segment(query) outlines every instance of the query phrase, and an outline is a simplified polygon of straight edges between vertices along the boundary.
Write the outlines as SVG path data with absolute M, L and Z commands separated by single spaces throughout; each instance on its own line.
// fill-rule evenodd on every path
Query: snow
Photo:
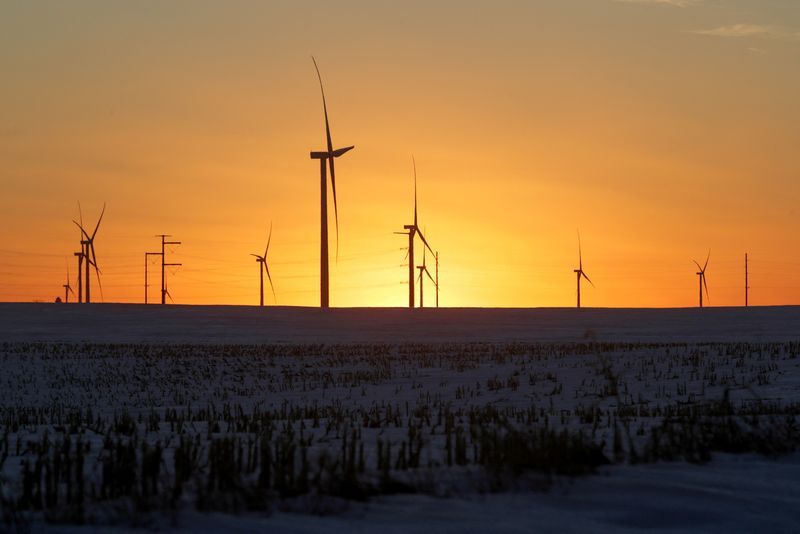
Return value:
M 453 409 L 456 426 L 465 426 L 468 410 L 489 408 L 517 414 L 533 410 L 535 424 L 580 431 L 605 444 L 604 454 L 611 459 L 616 422 L 629 418 L 631 443 L 641 451 L 664 417 L 652 415 L 654 410 L 711 404 L 727 397 L 735 407 L 800 407 L 800 307 L 675 309 L 336 309 L 212 306 L 0 304 L 0 439 L 7 430 L 1 416 L 27 410 L 41 415 L 45 421 L 24 423 L 8 440 L 11 444 L 40 440 L 45 430 L 57 439 L 63 413 L 86 408 L 107 421 L 124 412 L 146 418 L 156 411 L 163 417 L 154 429 L 139 423 L 141 440 L 166 443 L 164 484 L 172 477 L 175 431 L 165 419 L 165 410 L 175 409 L 181 415 L 201 409 L 272 413 L 276 419 L 285 406 L 343 413 L 345 422 L 376 418 L 380 426 L 305 426 L 305 435 L 315 437 L 309 455 L 342 450 L 342 436 L 355 427 L 366 448 L 366 478 L 376 477 L 376 440 L 392 443 L 395 455 L 414 423 L 425 437 L 424 466 L 392 473 L 400 480 L 431 477 L 430 491 L 417 494 L 373 497 L 364 504 L 334 499 L 311 505 L 300 498 L 276 504 L 270 513 L 202 513 L 187 505 L 174 517 L 158 513 L 144 521 L 152 529 L 186 531 L 269 532 L 627 532 L 655 529 L 665 532 L 800 532 L 800 453 L 774 457 L 714 453 L 710 464 L 662 463 L 605 466 L 595 475 L 574 478 L 558 477 L 546 491 L 524 484 L 490 494 L 471 468 L 446 465 L 443 424 L 416 418 L 414 408 Z M 30 514 L 35 531 L 127 531 L 126 522 L 111 526 L 103 512 L 88 510 L 99 525 L 78 527 L 45 523 L 41 514 Z M 23 459 L 33 457 L 12 447 L 6 463 L 0 462 L 0 491 L 19 490 Z M 85 467 L 87 484 L 98 484 L 103 433 L 87 428 L 82 438 L 92 446 Z M 224 428 L 211 432 L 207 415 L 188 419 L 183 431 L 207 444 L 211 438 L 250 435 Z M 620 407 L 635 408 L 633 417 L 620 414 Z M 610 342 L 609 346 L 574 344 L 588 341 Z M 617 382 L 614 393 L 609 390 L 610 374 Z M 601 416 L 585 420 L 595 409 Z
M 156 526 L 178 532 L 218 532 L 241 533 L 259 531 L 292 534 L 354 532 L 392 534 L 483 532 L 503 533 L 552 532 L 568 533 L 657 531 L 665 534 L 692 532 L 718 533 L 747 532 L 796 533 L 800 526 L 800 454 L 777 461 L 750 455 L 739 456 L 719 455 L 712 463 L 701 467 L 685 464 L 664 464 L 612 467 L 595 476 L 565 482 L 545 493 L 511 493 L 439 498 L 418 495 L 385 497 L 363 504 L 352 504 L 340 515 L 324 516 L 279 512 L 268 515 L 233 516 L 228 514 L 187 512 L 174 524 L 165 522 Z M 51 527 L 47 531 L 61 533 L 93 531 L 126 532 L 125 528 Z
M 464 342 L 526 341 L 539 342 L 594 340 L 603 341 L 750 341 L 783 341 L 800 339 L 800 306 L 735 308 L 635 309 L 567 308 L 499 309 L 473 308 L 410 309 L 400 308 L 333 308 L 326 310 L 315 308 L 235 306 L 175 306 L 120 304 L 42 304 L 0 303 L 0 341 L 44 341 L 237 343 Z

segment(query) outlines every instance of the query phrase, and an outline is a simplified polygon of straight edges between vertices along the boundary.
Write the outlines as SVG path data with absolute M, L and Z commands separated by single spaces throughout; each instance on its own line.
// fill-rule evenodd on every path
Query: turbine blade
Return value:
M 692 260 L 695 264 L 697 266 L 698 270 L 702 272 L 703 270 L 703 269 L 700 265 L 696 260 Z
M 103 289 L 102 286 L 100 278 L 100 271 L 95 263 L 94 265 L 95 273 L 101 297 L 101 302 L 104 301 Z
M 414 179 L 414 225 L 416 228 L 418 224 L 417 191 L 417 175 L 416 170 L 415 159 L 412 154 L 412 160 Z
M 89 236 L 86 232 L 82 225 L 75 221 L 75 220 L 71 221 L 79 228 L 82 234 L 85 238 L 87 240 L 89 240 Z
M 434 252 L 430 246 L 422 233 L 417 226 L 416 231 L 417 235 L 419 235 L 419 236 L 428 250 L 432 253 L 434 253 Z
M 263 265 L 265 270 L 269 281 L 275 303 L 277 303 L 277 301 L 273 284 L 266 260 L 265 262 L 264 260 Z
M 91 240 L 93 240 L 98 230 L 104 214 L 106 208 L 106 204 L 104 203 L 101 213 L 96 226 L 92 235 Z
M 431 281 L 432 282 L 436 285 L 436 282 L 426 267 L 424 270 L 425 273 Z
M 263 259 L 262 256 L 260 256 L 256 254 L 251 253 L 250 255 L 255 257 L 259 260 L 262 260 Z
M 267 256 L 271 240 L 272 228 L 272 221 L 270 224 L 270 228 L 269 233 L 268 240 L 265 251 L 264 258 L 265 262 Z
M 93 240 L 90 240 L 89 246 L 90 245 L 92 259 L 92 263 L 97 271 L 98 270 L 99 270 L 96 259 L 96 254 L 95 252 Z
M 583 277 L 594 287 L 596 286 L 593 283 L 585 273 L 581 270 L 580 272 Z
M 336 192 L 336 186 L 334 164 L 334 158 L 330 157 L 332 158 L 328 158 L 330 169 L 331 184 L 334 204 L 335 219 L 336 237 L 336 261 L 338 264 L 339 240 L 338 213 L 337 197 Z
M 704 286 L 707 298 L 707 300 L 710 304 L 710 297 L 708 291 L 705 274 L 702 274 L 701 277 L 703 281 Z
M 318 66 L 314 56 L 312 56 L 312 61 L 313 61 L 318 78 L 322 96 L 323 102 L 323 106 L 325 121 L 327 144 L 327 148 L 329 154 L 333 152 L 333 146 L 330 132 L 329 121 L 327 111 L 327 107 L 323 84 Z
M 708 255 L 702 270 L 704 272 L 708 264 L 708 262 L 710 258 L 710 248 L 708 254 Z
M 78 201 L 79 215 L 80 226 L 82 229 L 83 225 L 82 214 L 82 210 L 81 206 L 80 201 Z
M 355 146 L 348 146 L 350 147 L 346 147 L 334 150 L 330 153 L 334 158 L 340 157 L 341 156 L 347 152 L 355 148 L 353 147 Z

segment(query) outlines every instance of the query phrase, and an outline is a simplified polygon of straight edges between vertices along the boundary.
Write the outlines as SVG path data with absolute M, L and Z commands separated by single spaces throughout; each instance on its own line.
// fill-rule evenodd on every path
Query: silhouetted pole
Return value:
M 699 286 L 699 307 L 701 308 L 703 307 L 702 290 L 702 279 L 703 275 L 701 271 L 700 273 L 696 273 L 698 274 Z
M 144 283 L 144 303 L 148 305 L 148 290 L 149 286 L 148 281 L 148 272 L 149 256 L 162 256 L 162 253 L 158 252 L 145 252 L 145 269 L 144 276 L 145 274 Z
M 420 308 L 424 308 L 424 295 L 423 291 L 424 287 L 424 283 L 423 276 L 424 266 L 419 266 L 416 268 L 418 268 L 420 272 L 419 276 L 420 288 Z
M 415 287 L 414 264 L 414 239 L 416 231 L 416 226 L 412 225 L 404 225 L 404 229 L 408 230 L 409 240 L 409 294 L 409 308 L 415 308 Z
M 745 253 L 745 307 L 748 307 L 749 303 L 748 302 L 749 293 L 748 262 L 748 255 L 749 254 Z
M 78 283 L 78 303 L 82 303 L 83 299 L 82 284 L 82 278 L 83 276 L 82 271 L 83 251 L 79 252 L 75 252 L 74 254 L 78 259 L 78 269 L 77 273 L 78 273 L 77 279 Z
M 328 246 L 327 207 L 327 158 L 324 159 L 320 158 L 320 173 L 321 179 L 320 183 L 321 199 L 321 231 L 320 284 L 320 306 L 323 308 L 329 308 L 329 269 Z
M 577 277 L 577 308 L 581 308 L 581 302 L 580 283 L 582 271 L 580 269 L 573 271 L 576 273 Z
M 85 303 L 90 303 L 90 272 L 89 249 L 89 241 L 81 241 L 82 246 L 85 250 L 84 255 L 86 259 L 85 266 Z
M 160 253 L 162 262 L 161 267 L 161 303 L 162 305 L 166 303 L 166 297 L 167 293 L 165 281 L 165 266 L 180 266 L 180 263 L 165 263 L 165 245 L 178 245 L 182 243 L 178 241 L 166 241 L 166 237 L 171 237 L 171 235 L 162 234 L 155 237 L 161 237 L 162 244 L 161 245 L 161 253 Z
M 264 266 L 262 265 L 260 260 L 256 260 L 259 266 L 260 276 L 260 306 L 264 307 L 263 306 L 264 304 L 263 287 L 263 280 Z
M 435 270 L 436 283 L 435 281 L 436 287 L 436 308 L 439 308 L 439 256 L 438 251 L 435 253 L 436 267 L 435 265 L 436 272 Z

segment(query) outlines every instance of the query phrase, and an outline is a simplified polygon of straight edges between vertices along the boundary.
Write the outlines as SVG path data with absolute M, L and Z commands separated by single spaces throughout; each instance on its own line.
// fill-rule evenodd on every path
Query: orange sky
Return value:
M 184 266 L 170 272 L 169 288 L 177 303 L 257 304 L 258 266 L 249 254 L 263 252 L 270 220 L 274 225 L 269 261 L 279 305 L 318 305 L 319 169 L 307 152 L 325 148 L 320 96 L 310 55 L 316 55 L 326 86 L 334 145 L 357 147 L 336 162 L 341 237 L 339 263 L 331 262 L 331 303 L 335 306 L 403 306 L 407 301 L 404 237 L 392 235 L 412 218 L 412 153 L 418 161 L 420 224 L 441 256 L 441 304 L 445 306 L 574 306 L 577 228 L 582 232 L 584 268 L 597 287 L 582 290 L 585 306 L 693 306 L 698 301 L 694 259 L 702 262 L 710 247 L 708 282 L 712 306 L 743 303 L 743 254 L 751 254 L 751 304 L 800 304 L 799 174 L 800 118 L 800 4 L 777 0 L 565 0 L 548 2 L 206 2 L 4 2 L 0 8 L 0 184 L 0 301 L 52 301 L 62 290 L 68 263 L 74 282 L 79 200 L 86 223 L 94 223 L 104 201 L 109 205 L 96 241 L 105 302 L 142 302 L 144 252 L 159 249 L 155 234 L 168 233 L 183 242 L 168 259 Z M 434 301 L 428 284 L 425 302 Z

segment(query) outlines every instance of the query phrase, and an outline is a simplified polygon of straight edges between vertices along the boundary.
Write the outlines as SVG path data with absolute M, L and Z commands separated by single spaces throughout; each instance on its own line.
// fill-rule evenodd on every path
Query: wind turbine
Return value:
M 589 278 L 585 273 L 582 268 L 582 259 L 581 248 L 580 235 L 578 232 L 579 256 L 579 268 L 574 270 L 576 274 L 577 284 L 577 308 L 581 308 L 581 300 L 580 285 L 582 277 L 586 279 L 593 287 L 595 287 Z
M 272 224 L 271 222 L 268 240 L 264 255 L 260 256 L 256 254 L 250 254 L 256 258 L 256 262 L 259 263 L 260 283 L 260 306 L 264 306 L 264 299 L 263 290 L 264 286 L 263 282 L 264 272 L 267 274 L 273 294 L 274 298 L 276 301 L 274 289 L 266 260 L 271 239 L 272 228 Z
M 90 267 L 94 267 L 102 299 L 102 288 L 99 276 L 100 272 L 96 260 L 96 256 L 94 246 L 94 241 L 105 211 L 106 205 L 104 204 L 100 216 L 94 230 L 90 236 L 81 223 L 72 220 L 80 229 L 83 237 L 81 241 L 83 257 L 86 261 L 85 266 L 85 302 L 90 304 Z
M 423 261 L 422 265 L 418 266 L 419 274 L 418 276 L 420 288 L 420 308 L 424 307 L 424 295 L 423 291 L 424 285 L 424 281 L 423 274 L 427 275 L 430 280 L 435 284 L 437 284 L 436 280 L 432 276 L 428 270 L 426 264 L 426 251 L 427 250 L 423 249 Z M 438 286 L 437 291 L 438 293 Z M 438 303 L 438 296 L 437 301 Z
M 338 260 L 338 208 L 337 203 L 334 160 L 354 148 L 354 145 L 334 150 L 331 136 L 325 96 L 321 76 L 315 58 L 311 56 L 318 76 L 322 96 L 324 113 L 327 145 L 327 151 L 312 151 L 310 155 L 311 159 L 320 159 L 321 221 L 320 295 L 322 309 L 329 307 L 329 277 L 328 254 L 327 199 L 327 166 L 330 166 L 331 185 L 334 204 L 337 244 L 336 255 Z
M 69 302 L 68 297 L 69 297 L 69 293 L 75 294 L 70 284 L 68 263 L 67 266 L 67 270 L 66 283 L 62 286 L 65 290 L 65 298 L 64 302 L 67 303 Z
M 413 308 L 415 303 L 414 248 L 414 237 L 418 234 L 427 249 L 434 253 L 418 226 L 417 191 L 417 178 L 415 160 L 412 154 L 412 158 L 414 181 L 414 221 L 412 225 L 404 225 L 405 232 L 395 232 L 395 234 L 404 235 L 408 235 L 409 241 L 408 251 L 409 265 L 409 307 Z
M 702 308 L 703 306 L 703 289 L 705 286 L 706 296 L 710 303 L 710 298 L 708 292 L 705 273 L 708 263 L 710 256 L 710 248 L 708 255 L 703 267 L 700 267 L 700 265 L 697 261 L 693 260 L 693 261 L 697 266 L 699 270 L 696 274 L 698 275 L 699 279 L 699 307 Z

